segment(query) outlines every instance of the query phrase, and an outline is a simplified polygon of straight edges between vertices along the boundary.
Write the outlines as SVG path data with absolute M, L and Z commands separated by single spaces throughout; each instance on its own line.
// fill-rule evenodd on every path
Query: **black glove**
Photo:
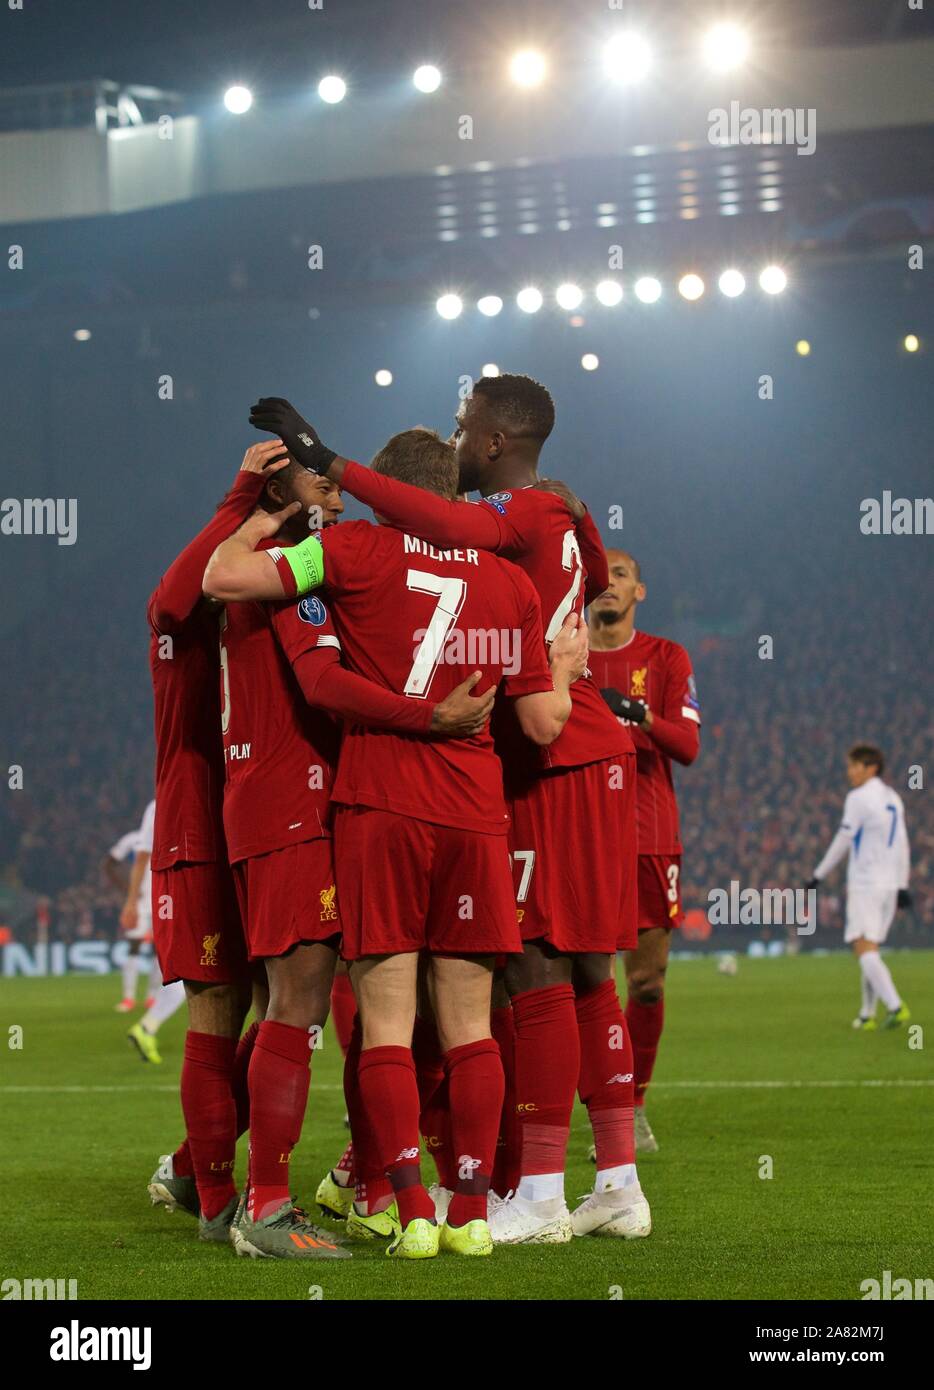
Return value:
M 331 463 L 338 455 L 323 444 L 313 427 L 294 408 L 287 400 L 273 397 L 260 399 L 251 407 L 250 422 L 255 428 L 280 436 L 295 461 L 310 471 L 325 475 Z
M 637 725 L 643 723 L 646 717 L 647 709 L 645 704 L 625 696 L 615 688 L 607 688 L 600 691 L 601 696 L 615 715 Z
M 812 877 L 805 883 L 805 890 L 808 891 L 817 889 L 819 885 L 819 881 L 816 877 Z
M 897 910 L 906 910 L 911 908 L 913 904 L 913 899 L 910 890 L 906 888 L 902 888 L 898 890 L 897 899 Z

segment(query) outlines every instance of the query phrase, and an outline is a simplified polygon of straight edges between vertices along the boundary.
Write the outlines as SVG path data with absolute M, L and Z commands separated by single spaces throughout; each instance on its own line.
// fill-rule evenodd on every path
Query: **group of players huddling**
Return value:
M 190 1017 L 180 1087 L 187 1136 L 151 1178 L 152 1200 L 197 1213 L 201 1239 L 232 1242 L 238 1254 L 278 1258 L 349 1259 L 351 1239 L 381 1241 L 394 1258 L 490 1254 L 496 1244 L 568 1242 L 574 1236 L 646 1237 L 652 1218 L 636 1172 L 635 1149 L 657 1147 L 640 1107 L 660 1039 L 669 931 L 681 922 L 679 833 L 670 759 L 689 764 L 699 752 L 699 708 L 687 653 L 674 643 L 634 631 L 636 605 L 646 596 L 637 562 L 625 551 L 606 552 L 587 509 L 564 484 L 538 478 L 538 456 L 555 423 L 551 394 L 528 376 L 483 377 L 460 407 L 451 441 L 418 427 L 392 437 L 367 468 L 335 454 L 286 400 L 265 397 L 252 408 L 251 423 L 272 437 L 252 447 L 217 513 L 166 572 L 149 604 L 156 712 L 156 820 L 151 861 L 155 943 L 165 982 L 184 980 Z M 345 1223 L 346 1237 L 314 1224 L 292 1198 L 288 1164 L 304 1120 L 313 1054 L 331 1006 L 342 1049 L 351 1145 L 317 1188 L 319 1208 Z M 569 1213 L 563 1179 L 575 1092 L 589 1111 L 596 1168 L 594 1190 Z M 339 522 L 342 490 L 372 508 L 378 521 Z M 239 1193 L 233 1175 L 236 1138 L 249 1129 L 249 1173 Z M 614 970 L 617 950 L 626 952 L 629 1005 L 621 1007 Z M 437 1166 L 437 1182 L 426 1188 L 420 1166 L 421 1137 Z M 242 1033 L 251 1000 L 257 1021 Z

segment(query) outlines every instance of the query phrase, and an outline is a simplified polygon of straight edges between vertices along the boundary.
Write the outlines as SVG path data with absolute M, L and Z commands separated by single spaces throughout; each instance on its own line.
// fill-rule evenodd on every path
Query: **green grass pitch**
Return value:
M 497 1250 L 491 1259 L 398 1263 L 369 1248 L 354 1247 L 354 1260 L 339 1264 L 239 1260 L 229 1248 L 199 1244 L 192 1218 L 151 1207 L 145 1187 L 160 1154 L 175 1147 L 182 1131 L 176 1085 L 182 1050 L 184 1011 L 162 1030 L 163 1066 L 142 1065 L 124 1038 L 129 1021 L 112 1011 L 120 989 L 116 976 L 0 980 L 0 1101 L 3 1113 L 3 1278 L 74 1278 L 86 1299 L 668 1299 L 858 1299 L 863 1278 L 930 1276 L 930 1245 L 924 1219 L 930 1196 L 930 1121 L 934 1076 L 928 1047 L 910 1047 L 908 1029 L 864 1035 L 850 1030 L 858 999 L 858 971 L 851 957 L 839 955 L 740 961 L 736 978 L 720 975 L 713 959 L 674 962 L 669 972 L 667 1022 L 648 1111 L 662 1150 L 640 1161 L 641 1181 L 653 1208 L 655 1230 L 648 1240 L 583 1239 L 568 1246 Z M 293 1167 L 293 1189 L 310 1209 L 317 1181 L 345 1146 L 339 1053 L 330 1031 L 314 1060 L 308 1115 Z M 895 978 L 922 1030 L 934 1011 L 934 952 L 892 952 L 887 955 Z M 574 1117 L 567 1189 L 570 1202 L 589 1189 L 592 1177 L 586 1114 L 579 1107 Z M 16 1024 L 24 1029 L 21 1051 L 6 1046 Z M 773 1177 L 762 1179 L 763 1155 L 772 1158 Z

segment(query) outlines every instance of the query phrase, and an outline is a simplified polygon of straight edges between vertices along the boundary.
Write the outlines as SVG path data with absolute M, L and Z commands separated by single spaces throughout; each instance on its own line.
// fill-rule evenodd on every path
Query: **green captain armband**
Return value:
M 311 535 L 297 545 L 272 552 L 278 570 L 286 587 L 291 588 L 288 578 L 290 573 L 296 596 L 301 596 L 320 586 L 324 580 L 324 560 L 323 549 L 320 539 L 317 535 Z

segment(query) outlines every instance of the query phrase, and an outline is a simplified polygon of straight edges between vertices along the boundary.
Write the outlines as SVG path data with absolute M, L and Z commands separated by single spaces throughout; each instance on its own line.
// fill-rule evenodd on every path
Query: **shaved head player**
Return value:
M 590 606 L 591 649 L 590 668 L 610 709 L 630 728 L 637 753 L 638 891 L 638 946 L 624 955 L 628 988 L 627 1019 L 633 1043 L 635 1078 L 635 1128 L 637 1148 L 650 1153 L 658 1148 L 644 1111 L 645 1092 L 650 1080 L 664 1021 L 664 984 L 671 932 L 683 922 L 681 895 L 681 844 L 671 762 L 690 765 L 699 753 L 700 714 L 690 659 L 683 647 L 662 637 L 651 636 L 635 629 L 636 609 L 647 596 L 638 561 L 627 551 L 608 549 L 609 586 Z

